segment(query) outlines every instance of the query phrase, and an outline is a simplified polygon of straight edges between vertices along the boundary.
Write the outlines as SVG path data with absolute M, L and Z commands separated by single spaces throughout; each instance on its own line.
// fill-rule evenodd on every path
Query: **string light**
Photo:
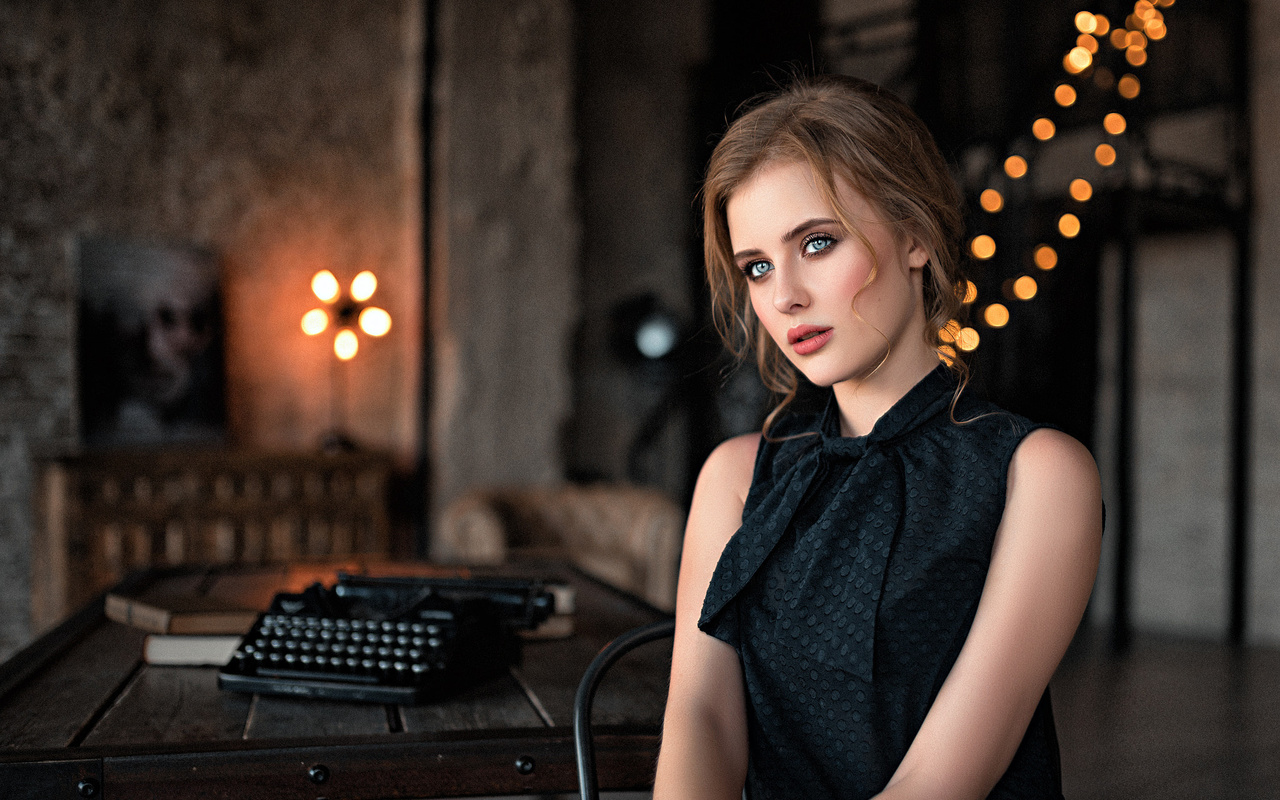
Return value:
M 1086 11 L 1079 11 L 1075 17 L 1075 24 L 1078 31 L 1082 34 L 1090 34 L 1095 32 L 1097 28 L 1097 19 L 1095 15 Z
M 317 271 L 311 282 L 311 289 L 317 298 L 326 303 L 332 302 L 337 298 L 340 291 L 340 286 L 335 276 L 328 269 Z
M 1100 37 L 1107 34 L 1111 26 L 1108 18 L 1102 14 L 1093 14 L 1096 26 L 1094 31 L 1092 31 L 1093 35 Z
M 961 331 L 961 326 L 958 320 L 952 318 L 939 332 L 939 337 L 943 342 L 955 343 Z
M 1095 149 L 1095 159 L 1099 165 L 1106 167 L 1113 165 L 1117 159 L 1115 148 L 1108 144 L 1104 143 L 1098 145 Z
M 992 303 L 985 308 L 983 314 L 983 320 L 989 327 L 996 328 L 1001 328 L 1007 325 L 1010 319 L 1010 314 L 1006 306 L 1000 303 Z
M 1125 59 L 1131 66 L 1138 67 L 1144 65 L 1147 59 L 1147 54 L 1145 50 L 1135 46 L 1131 46 L 1126 49 L 1125 54 Z
M 1056 267 L 1058 260 L 1057 252 L 1050 246 L 1046 244 L 1041 244 L 1034 250 L 1033 260 L 1036 266 L 1041 270 L 1048 271 Z
M 1076 90 L 1070 85 L 1064 83 L 1057 86 L 1054 93 L 1055 100 L 1061 107 L 1068 107 L 1072 105 L 1076 102 L 1077 96 Z
M 1004 203 L 1004 199 L 1001 193 L 997 190 L 988 187 L 981 194 L 979 200 L 980 206 L 986 211 L 990 213 L 996 213 L 1002 210 Z
M 1016 155 L 1012 155 L 1007 158 L 1004 163 L 1004 171 L 1010 178 L 1017 179 L 1024 177 L 1027 173 L 1028 169 L 1027 161 L 1023 157 Z
M 1035 120 L 1032 125 L 1032 131 L 1034 136 L 1041 141 L 1046 141 L 1052 138 L 1056 132 L 1056 126 L 1050 119 L 1042 117 Z
M 1065 213 L 1059 218 L 1058 225 L 1058 229 L 1061 235 L 1065 238 L 1074 238 L 1080 233 L 1081 225 L 1079 218 L 1075 215 L 1071 213 Z
M 335 354 L 340 360 L 347 361 L 351 359 L 357 354 L 359 347 L 358 338 L 354 332 L 348 328 L 343 328 L 337 333 L 334 343 L 334 350 Z
M 967 280 L 965 281 L 964 292 L 962 302 L 966 304 L 974 303 L 978 296 L 978 290 L 976 284 Z
M 1097 39 L 1090 35 L 1086 34 L 1082 34 L 1076 40 L 1077 46 L 1081 47 L 1088 51 L 1091 55 L 1097 55 L 1099 48 Z
M 996 251 L 996 244 L 993 238 L 985 233 L 974 238 L 971 242 L 970 248 L 973 256 L 981 260 L 987 260 L 993 257 Z
M 1092 198 L 1093 189 L 1090 183 L 1086 180 L 1082 178 L 1075 178 L 1069 185 L 1069 192 L 1072 198 L 1079 202 L 1085 202 Z
M 350 291 L 352 298 L 357 302 L 363 302 L 369 299 L 375 292 L 377 288 L 377 280 L 375 275 L 369 270 L 364 270 L 356 275 L 351 284 Z
M 1123 115 L 1116 112 L 1110 112 L 1103 118 L 1103 126 L 1107 133 L 1114 135 L 1118 135 L 1126 131 L 1127 123 Z
M 389 332 L 391 325 L 391 318 L 389 313 L 383 309 L 375 307 L 368 307 L 360 312 L 358 320 L 359 327 L 370 336 L 379 337 Z
M 1092 63 L 1092 55 L 1087 49 L 1077 46 L 1070 50 L 1064 58 L 1064 69 L 1071 74 L 1077 74 L 1088 68 Z
M 1123 98 L 1132 100 L 1137 97 L 1140 92 L 1140 83 L 1137 77 L 1131 74 L 1126 74 L 1120 78 L 1117 87 L 1118 92 Z
M 1028 301 L 1035 297 L 1039 288 L 1034 278 L 1024 275 L 1015 280 L 1013 286 L 1013 293 L 1019 300 Z
M 329 322 L 328 314 L 324 310 L 316 308 L 309 311 L 304 314 L 301 322 L 301 326 L 304 333 L 310 336 L 317 335 L 327 329 Z

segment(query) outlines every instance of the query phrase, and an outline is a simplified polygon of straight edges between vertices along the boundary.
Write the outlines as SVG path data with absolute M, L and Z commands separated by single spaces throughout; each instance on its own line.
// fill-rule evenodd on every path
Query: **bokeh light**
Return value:
M 1113 165 L 1117 159 L 1115 148 L 1108 144 L 1104 143 L 1098 145 L 1095 149 L 1095 159 L 1099 165 L 1106 167 Z
M 357 274 L 353 280 L 351 286 L 351 296 L 357 302 L 363 302 L 372 297 L 376 290 L 378 285 L 376 277 L 371 271 L 366 270 Z
M 970 248 L 973 256 L 981 260 L 986 260 L 992 258 L 996 251 L 996 244 L 994 240 L 990 235 L 982 234 L 974 238 L 971 242 Z
M 1033 260 L 1035 264 L 1039 269 L 1047 271 L 1056 267 L 1058 262 L 1058 255 L 1055 249 L 1050 246 L 1045 244 L 1041 244 L 1034 250 Z
M 1118 135 L 1124 132 L 1127 126 L 1127 122 L 1124 116 L 1116 112 L 1110 112 L 1104 116 L 1103 123 L 1103 127 L 1109 134 Z
M 336 334 L 334 342 L 334 351 L 336 356 L 341 360 L 346 361 L 352 359 L 358 351 L 359 345 L 358 338 L 354 332 L 347 328 L 343 328 Z
M 968 352 L 975 350 L 979 345 L 980 341 L 980 337 L 977 331 L 971 327 L 962 327 L 958 333 L 956 339 L 957 346 L 962 350 Z
M 1019 300 L 1028 301 L 1036 296 L 1038 289 L 1038 284 L 1032 276 L 1023 275 L 1015 280 L 1013 286 L 1013 293 Z
M 1131 74 L 1126 74 L 1120 78 L 1117 88 L 1119 94 L 1126 99 L 1132 100 L 1137 97 L 1140 92 L 1140 82 L 1137 77 Z
M 978 298 L 978 288 L 974 282 L 966 280 L 964 283 L 964 292 L 962 302 L 966 304 L 972 303 Z
M 1000 303 L 992 303 L 985 308 L 983 312 L 983 321 L 989 326 L 993 328 L 1001 328 L 1008 324 L 1010 318 L 1010 314 L 1006 306 Z
M 332 302 L 338 297 L 340 290 L 339 284 L 333 273 L 326 269 L 318 272 L 312 277 L 311 288 L 316 297 L 325 303 Z
M 313 336 L 322 332 L 328 327 L 329 319 L 328 315 L 323 309 L 312 309 L 304 314 L 301 321 L 301 326 L 303 331 L 306 335 Z
M 1077 99 L 1077 92 L 1070 84 L 1060 84 L 1055 88 L 1054 95 L 1055 100 L 1061 107 L 1068 107 L 1074 104 Z
M 1041 141 L 1046 141 L 1052 138 L 1056 132 L 1056 126 L 1050 119 L 1042 117 L 1035 120 L 1032 125 L 1032 131 L 1034 136 Z
M 1126 62 L 1132 66 L 1137 67 L 1144 65 L 1147 60 L 1147 55 L 1146 50 L 1138 47 L 1128 47 L 1125 52 L 1125 56 Z
M 1077 30 L 1084 34 L 1091 34 L 1097 29 L 1097 21 L 1095 15 L 1087 11 L 1079 11 L 1075 17 L 1075 23 Z
M 358 320 L 359 327 L 366 333 L 372 336 L 377 337 L 385 335 L 391 329 L 391 318 L 389 313 L 383 309 L 376 307 L 367 307 L 361 311 Z
M 1074 238 L 1080 233 L 1081 225 L 1079 218 L 1075 215 L 1070 213 L 1065 213 L 1059 218 L 1058 225 L 1058 229 L 1061 235 L 1066 238 Z
M 1028 168 L 1027 160 L 1019 155 L 1008 156 L 1004 163 L 1004 172 L 1011 178 L 1018 179 L 1023 177 L 1027 174 Z
M 997 190 L 989 188 L 983 191 L 980 195 L 979 202 L 981 207 L 986 211 L 990 213 L 996 213 L 1003 209 L 1004 201 L 1002 194 Z
M 1075 178 L 1069 185 L 1069 192 L 1072 198 L 1079 202 L 1085 202 L 1092 198 L 1093 190 L 1092 186 L 1086 179 L 1080 178 Z

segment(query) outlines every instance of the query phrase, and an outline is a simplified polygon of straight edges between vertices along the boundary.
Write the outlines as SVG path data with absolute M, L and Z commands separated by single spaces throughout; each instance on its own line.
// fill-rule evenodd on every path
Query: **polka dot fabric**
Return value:
M 741 527 L 724 549 L 707 591 L 699 627 L 736 648 L 743 667 L 747 696 L 750 758 L 746 794 L 751 798 L 868 798 L 881 791 L 900 762 L 958 654 L 973 619 L 989 565 L 993 539 L 1004 508 L 1007 466 L 1016 446 L 1035 424 L 963 394 L 952 423 L 949 411 L 955 385 L 942 366 L 915 386 L 863 437 L 841 438 L 834 400 L 820 417 L 789 416 L 760 447 Z M 1009 769 L 990 798 L 1061 798 L 1056 741 L 1047 692 Z

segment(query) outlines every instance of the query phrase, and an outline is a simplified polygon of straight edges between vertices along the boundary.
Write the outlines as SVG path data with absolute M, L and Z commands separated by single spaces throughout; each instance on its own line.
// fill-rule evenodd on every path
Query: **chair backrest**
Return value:
M 165 450 L 93 453 L 50 460 L 40 464 L 36 503 L 39 516 L 32 560 L 32 623 L 37 631 L 50 626 L 135 568 L 196 564 L 273 563 L 351 555 L 387 556 L 390 550 L 387 505 L 390 459 L 376 453 L 306 454 L 269 454 L 227 450 Z
M 566 557 L 586 572 L 640 596 L 658 608 L 669 610 L 674 607 L 676 575 L 685 514 L 673 501 L 657 490 L 627 485 L 564 485 L 555 487 L 476 490 L 461 497 L 447 507 L 431 552 L 434 559 L 447 562 L 487 564 L 501 563 L 519 554 L 551 554 Z

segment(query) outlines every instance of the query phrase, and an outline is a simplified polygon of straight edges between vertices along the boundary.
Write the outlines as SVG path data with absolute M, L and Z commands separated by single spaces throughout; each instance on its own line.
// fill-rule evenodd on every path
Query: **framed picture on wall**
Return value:
M 145 446 L 185 443 L 219 443 L 226 439 L 225 384 L 218 259 L 204 248 L 86 235 L 77 241 L 79 288 L 78 346 L 79 409 L 83 442 L 90 447 Z

